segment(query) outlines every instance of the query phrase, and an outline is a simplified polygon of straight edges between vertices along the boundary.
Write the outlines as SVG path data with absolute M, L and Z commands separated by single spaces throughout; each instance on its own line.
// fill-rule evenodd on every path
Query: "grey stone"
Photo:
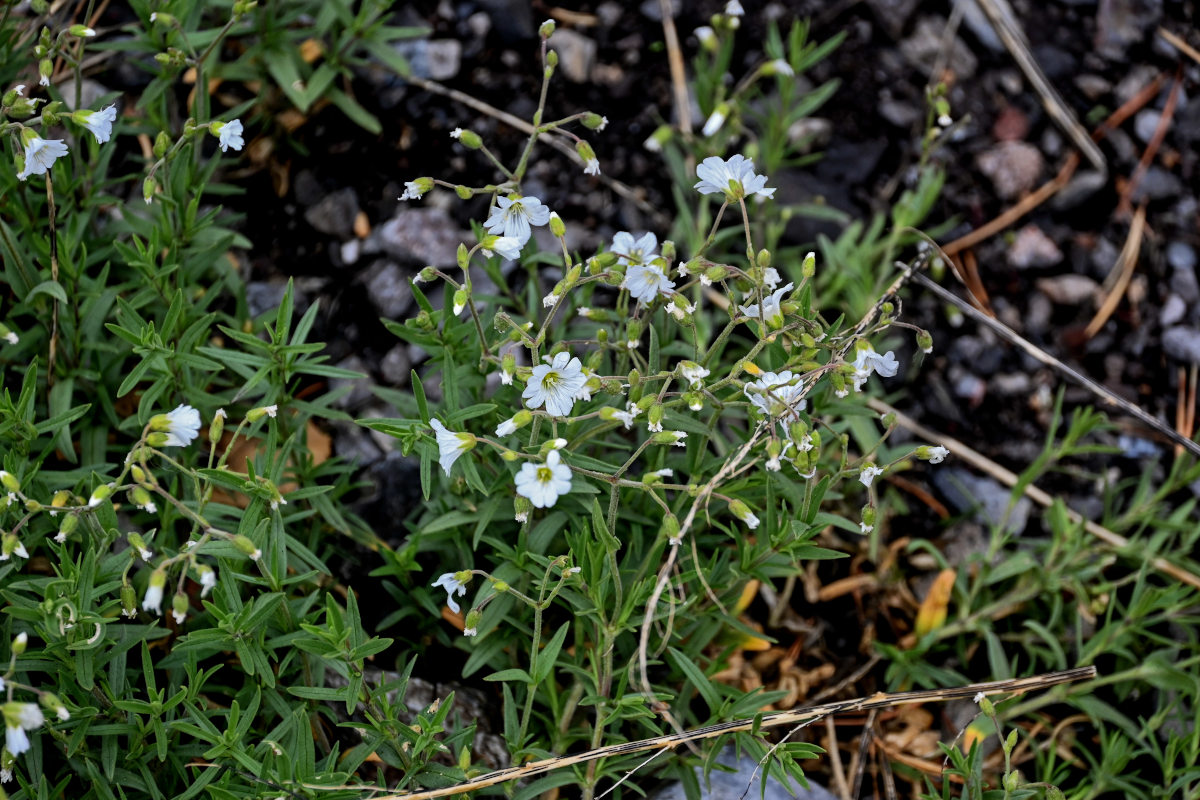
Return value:
M 533 5 L 525 0 L 479 0 L 479 4 L 488 12 L 496 31 L 507 45 L 531 39 L 536 35 L 536 24 L 533 18 Z
M 1167 244 L 1165 254 L 1167 262 L 1172 268 L 1179 270 L 1191 270 L 1196 266 L 1197 260 L 1196 250 L 1185 242 L 1176 240 Z
M 963 12 L 963 21 L 980 43 L 994 52 L 1004 52 L 1005 46 L 993 27 L 987 16 L 980 7 L 977 0 L 954 0 L 952 5 Z
M 1117 105 L 1123 104 L 1131 99 L 1156 78 L 1159 72 L 1159 68 L 1149 64 L 1138 64 L 1130 67 L 1123 77 L 1116 85 L 1113 90 Z
M 997 394 L 1003 396 L 1019 396 L 1028 395 L 1032 389 L 1032 382 L 1029 376 L 1024 373 L 1019 373 L 998 374 L 992 377 L 990 385 L 992 390 Z
M 402 343 L 395 346 L 385 354 L 380 363 L 380 372 L 387 381 L 395 386 L 404 386 L 409 381 L 412 364 L 408 354 L 407 345 Z
M 974 405 L 982 401 L 987 391 L 987 384 L 983 379 L 976 375 L 964 372 L 954 382 L 953 391 L 956 396 L 968 400 Z
M 1159 314 L 1159 323 L 1165 328 L 1170 327 L 1182 321 L 1186 315 L 1188 309 L 1188 305 L 1178 294 L 1170 293 L 1161 308 Z
M 1165 330 L 1162 337 L 1163 350 L 1174 359 L 1200 365 L 1200 330 L 1189 326 L 1177 326 Z
M 1024 329 L 1029 334 L 1043 333 L 1048 327 L 1053 311 L 1053 306 L 1048 297 L 1040 293 L 1033 293 L 1029 298 L 1028 304 L 1024 318 Z
M 1144 142 L 1149 142 L 1153 137 L 1158 127 L 1161 117 L 1161 113 L 1152 109 L 1144 109 L 1135 116 L 1134 129 L 1136 136 Z
M 1112 84 L 1105 79 L 1097 75 L 1091 74 L 1083 74 L 1075 77 L 1074 82 L 1077 88 L 1090 100 L 1096 100 L 1108 92 L 1112 90 Z
M 362 245 L 361 240 L 357 239 L 352 239 L 343 243 L 340 249 L 340 254 L 343 265 L 352 265 L 356 263 L 361 255 Z
M 1171 290 L 1179 295 L 1186 303 L 1193 304 L 1200 302 L 1200 286 L 1194 269 L 1176 269 L 1171 273 L 1170 284 Z
M 1052 266 L 1062 261 L 1063 254 L 1056 244 L 1037 225 L 1029 224 L 1021 228 L 1007 254 L 1008 263 L 1012 266 L 1021 269 Z
M 394 43 L 393 50 L 407 61 L 413 74 L 417 77 L 438 80 L 445 80 L 455 77 L 458 73 L 461 65 L 462 45 L 457 40 L 449 39 L 434 40 L 420 39 L 410 39 Z
M 1095 170 L 1083 170 L 1076 173 L 1067 184 L 1054 197 L 1051 202 L 1051 207 L 1055 210 L 1068 210 L 1076 207 L 1091 197 L 1107 184 L 1107 176 Z
M 304 212 L 306 221 L 319 232 L 347 239 L 353 236 L 354 222 L 360 210 L 355 190 L 348 187 L 328 194 Z
M 648 19 L 655 22 L 662 22 L 662 14 L 660 0 L 644 0 L 639 6 L 639 12 Z M 682 10 L 682 0 L 670 0 L 669 6 L 670 12 L 672 18 L 677 18 Z
M 900 43 L 900 48 L 905 57 L 912 63 L 929 73 L 943 57 L 943 38 L 947 23 L 943 17 L 922 17 L 918 22 L 912 34 Z M 960 79 L 968 78 L 974 75 L 978 64 L 977 58 L 958 36 L 952 40 L 950 53 L 945 63 L 952 68 Z
M 1022 495 L 1009 511 L 1012 491 L 993 479 L 976 475 L 964 469 L 951 466 L 931 471 L 933 484 L 952 506 L 959 512 L 974 511 L 976 520 L 985 525 L 998 525 L 1003 522 L 1006 530 L 1013 535 L 1019 534 L 1026 528 L 1032 507 L 1030 500 Z
M 339 390 L 349 388 L 347 393 L 335 401 L 335 405 L 341 408 L 357 408 L 361 406 L 372 398 L 371 387 L 372 383 L 368 375 L 369 367 L 358 355 L 351 355 L 336 364 L 336 367 L 360 373 L 360 377 L 352 378 L 331 378 L 330 383 L 331 390 Z
M 287 280 L 275 279 L 267 281 L 253 281 L 246 284 L 246 297 L 248 309 L 252 317 L 256 317 L 264 313 L 275 311 L 279 306 L 287 290 Z M 310 306 L 310 300 L 298 282 L 293 291 L 293 297 L 294 317 L 298 318 Z
M 770 774 L 764 778 L 766 767 L 759 768 L 757 760 L 743 754 L 739 759 L 732 747 L 726 747 L 717 758 L 717 763 L 732 768 L 732 773 L 712 769 L 707 784 L 701 767 L 695 769 L 696 778 L 701 788 L 700 797 L 704 800 L 738 800 L 742 797 L 767 800 L 836 800 L 836 796 L 810 779 L 807 788 L 793 782 L 790 789 Z M 685 800 L 686 793 L 682 782 L 676 782 L 651 795 L 651 800 Z
M 1160 200 L 1171 198 L 1181 193 L 1184 188 L 1181 178 L 1159 166 L 1151 166 L 1145 172 L 1131 194 L 1131 200 L 1135 202 Z
M 404 270 L 392 261 L 379 261 L 374 264 L 364 273 L 363 278 L 371 302 L 382 316 L 395 320 L 400 319 L 412 302 L 412 291 L 408 279 L 412 272 Z
M 333 446 L 334 454 L 360 467 L 367 467 L 383 459 L 385 454 L 374 441 L 369 430 L 351 421 L 335 420 L 330 423 L 333 433 Z
M 295 176 L 292 182 L 292 192 L 297 202 L 306 208 L 315 204 L 326 195 L 312 170 L 302 168 Z
M 886 120 L 898 128 L 908 130 L 923 116 L 923 112 L 911 103 L 896 99 L 892 97 L 890 90 L 885 89 L 880 94 L 880 99 L 876 107 L 879 114 Z
M 1033 188 L 1041 175 L 1045 161 L 1037 148 L 1025 142 L 1017 141 L 1006 141 L 986 150 L 977 157 L 977 165 L 981 172 L 991 180 L 998 194 L 1004 199 L 1013 199 Z
M 1091 302 L 1098 289 L 1098 284 L 1092 279 L 1086 276 L 1074 274 L 1065 274 L 1047 278 L 1039 279 L 1036 283 L 1037 289 L 1050 298 L 1055 304 L 1075 306 Z
M 916 8 L 918 0 L 867 0 L 867 4 L 891 37 L 895 39 L 899 38 L 910 16 Z
M 566 78 L 575 83 L 582 83 L 587 81 L 596 57 L 598 47 L 595 41 L 573 30 L 559 27 L 548 41 L 549 46 L 558 52 L 559 60 L 559 67 Z
M 384 252 L 396 258 L 439 267 L 451 267 L 455 265 L 458 244 L 471 238 L 467 232 L 459 230 L 446 211 L 433 207 L 415 208 L 403 207 L 398 209 L 395 216 L 373 232 L 371 238 L 377 240 Z

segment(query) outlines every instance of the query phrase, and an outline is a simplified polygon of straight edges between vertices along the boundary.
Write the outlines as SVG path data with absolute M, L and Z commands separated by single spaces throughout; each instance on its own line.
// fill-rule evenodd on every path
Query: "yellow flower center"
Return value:
M 548 483 L 553 479 L 553 472 L 549 467 L 543 466 L 538 468 L 537 473 L 537 478 L 539 482 Z

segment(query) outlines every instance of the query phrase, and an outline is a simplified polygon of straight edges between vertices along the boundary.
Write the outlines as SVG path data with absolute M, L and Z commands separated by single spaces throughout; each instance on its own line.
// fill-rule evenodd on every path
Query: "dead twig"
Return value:
M 1200 52 L 1178 36 L 1162 27 L 1157 28 L 1157 34 L 1170 44 L 1185 54 L 1198 63 L 1200 63 Z
M 951 700 L 1038 690 L 1061 684 L 1096 678 L 1096 667 L 1089 666 L 1018 679 L 979 683 L 952 688 L 891 693 L 878 693 L 865 697 L 761 715 L 751 718 L 719 723 L 694 730 L 600 748 L 577 754 L 546 759 L 496 771 L 453 786 L 423 791 L 385 795 L 376 800 L 430 800 L 477 790 L 514 780 L 521 780 L 552 771 L 600 759 L 650 751 L 671 749 L 683 743 L 705 740 L 733 733 L 770 729 L 790 725 L 808 725 L 838 713 L 852 711 L 874 711 L 882 708 L 928 702 L 943 702 Z
M 679 130 L 687 138 L 692 132 L 691 110 L 687 86 L 687 79 L 683 57 L 672 13 L 672 0 L 660 0 L 659 4 L 662 17 L 662 24 L 667 54 Z
M 1010 488 L 1018 484 L 1019 476 L 959 441 L 924 426 L 881 400 L 870 398 L 867 406 L 880 413 L 894 414 L 898 424 L 920 437 L 945 447 L 955 456 L 971 466 L 984 472 Z M 1133 557 L 1138 556 L 1130 540 L 1098 524 L 1086 519 L 1072 509 L 1066 508 L 1066 515 L 1073 523 L 1081 524 L 1086 531 L 1104 543 Z M 1158 571 L 1192 587 L 1200 589 L 1200 575 L 1195 574 L 1159 556 L 1149 558 L 1150 565 Z M 1023 494 L 1044 508 L 1049 508 L 1054 503 L 1055 497 L 1031 484 L 1024 487 Z
M 1146 205 L 1143 201 L 1135 214 L 1127 238 L 1114 266 L 1113 273 L 1117 275 L 1115 283 L 1085 330 L 1085 337 L 1089 339 L 1097 334 L 1116 309 L 1130 284 L 1137 263 L 1145 228 Z
M 1106 406 L 1113 407 L 1134 418 L 1186 449 L 1195 456 L 1200 457 L 1200 445 L 1182 435 L 1138 406 L 1120 397 L 1033 344 L 1002 323 L 983 314 L 968 303 L 922 274 L 917 274 L 913 279 L 942 299 L 957 306 L 967 316 L 975 321 L 988 327 L 1004 339 L 1021 348 L 1031 356 L 1062 374 L 1074 383 L 1088 390 Z

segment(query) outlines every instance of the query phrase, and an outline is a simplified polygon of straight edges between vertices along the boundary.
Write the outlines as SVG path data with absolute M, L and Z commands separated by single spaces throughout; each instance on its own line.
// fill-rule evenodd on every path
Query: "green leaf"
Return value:
M 516 668 L 510 668 L 483 677 L 483 679 L 490 682 L 511 681 L 520 681 L 529 684 L 533 683 L 529 673 L 524 670 Z

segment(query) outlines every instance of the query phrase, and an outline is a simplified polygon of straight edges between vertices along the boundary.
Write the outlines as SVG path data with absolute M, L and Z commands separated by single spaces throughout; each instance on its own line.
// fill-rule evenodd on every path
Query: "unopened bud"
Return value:
M 565 235 L 565 224 L 557 213 L 558 212 L 551 212 L 549 220 L 549 226 L 552 234 L 557 238 L 563 238 Z
M 548 39 L 555 32 L 556 24 L 553 19 L 548 19 L 539 26 L 538 34 L 541 39 Z
M 760 268 L 765 269 L 770 268 L 772 261 L 772 255 L 770 251 L 764 248 L 759 251 L 756 257 L 756 263 Z
M 933 348 L 933 337 L 927 330 L 919 330 L 916 335 L 916 343 L 918 347 L 923 353 L 928 354 L 932 352 Z
M 759 519 L 742 500 L 736 498 L 729 501 L 728 507 L 731 513 L 736 517 L 743 522 L 752 530 L 756 529 L 760 523 Z
M 157 190 L 157 182 L 153 176 L 147 176 L 143 182 L 142 190 L 144 202 L 148 204 L 151 203 Z
M 103 484 L 97 487 L 92 493 L 87 504 L 89 508 L 94 508 L 110 497 L 114 488 L 114 484 Z
M 467 614 L 464 621 L 464 628 L 463 632 L 464 636 L 472 637 L 478 635 L 478 626 L 481 622 L 482 614 L 478 609 L 472 608 Z
M 593 112 L 588 112 L 584 117 L 582 121 L 583 125 L 590 130 L 597 131 L 602 131 L 608 123 L 607 118 Z
M 189 601 L 187 595 L 181 592 L 176 592 L 172 599 L 172 614 L 177 624 L 182 624 L 186 617 L 189 607 Z
M 68 29 L 68 33 L 73 36 L 80 38 L 90 38 L 96 36 L 96 31 L 93 29 L 81 24 L 73 24 Z
M 13 640 L 11 644 L 11 650 L 12 654 L 18 656 L 23 655 L 27 648 L 28 640 L 28 635 L 24 632 L 20 632 Z
M 254 542 L 245 535 L 239 534 L 233 537 L 232 542 L 234 546 L 238 551 L 256 561 L 260 559 L 262 555 L 261 551 L 254 543 Z
M 19 479 L 13 474 L 0 469 L 0 483 L 6 491 L 16 493 L 21 491 L 21 485 Z
M 137 613 L 137 598 L 136 591 L 131 584 L 126 583 L 122 585 L 120 592 L 120 598 L 123 615 L 127 617 L 135 617 Z
M 467 129 L 455 129 L 459 133 L 456 137 L 462 144 L 470 149 L 479 149 L 482 145 L 481 137 L 476 133 Z M 454 136 L 454 132 L 450 135 Z
M 274 404 L 265 406 L 252 409 L 247 413 L 246 418 L 248 422 L 253 423 L 258 421 L 265 417 L 275 418 L 278 410 L 278 406 Z
M 660 534 L 666 537 L 669 543 L 674 544 L 678 544 L 680 540 L 679 534 L 681 527 L 677 518 L 672 514 L 665 517 L 660 528 Z
M 559 60 L 559 56 L 555 50 L 549 50 L 546 55 L 546 67 L 545 72 L 547 77 L 551 76 L 554 69 L 558 66 Z
M 803 260 L 801 273 L 804 278 L 812 278 L 815 274 L 815 269 L 816 259 L 815 252 L 809 252 Z

